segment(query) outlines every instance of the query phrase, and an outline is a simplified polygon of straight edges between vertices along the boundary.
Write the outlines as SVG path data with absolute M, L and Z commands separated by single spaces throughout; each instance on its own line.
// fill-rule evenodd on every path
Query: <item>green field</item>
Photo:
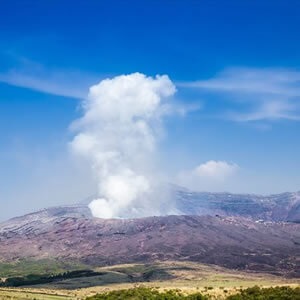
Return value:
M 55 274 L 74 270 L 85 269 L 89 267 L 79 262 L 73 261 L 75 260 L 70 261 L 64 260 L 65 261 L 59 260 L 50 259 L 34 260 L 28 260 L 19 260 L 15 262 L 8 263 L 4 262 L 0 262 L 0 278 L 3 278 L 15 276 L 24 276 L 30 274 Z
M 96 267 L 91 270 L 98 275 L 94 276 L 62 279 L 47 283 L 34 285 L 11 288 L 4 287 L 0 289 L 0 299 L 34 299 L 38 300 L 57 299 L 81 299 L 101 293 L 116 290 L 126 289 L 138 286 L 157 288 L 159 292 L 178 289 L 185 294 L 189 294 L 198 292 L 202 294 L 211 296 L 215 299 L 224 299 L 229 295 L 235 294 L 241 289 L 256 286 L 264 287 L 277 286 L 286 286 L 297 287 L 300 283 L 299 279 L 287 279 L 269 274 L 255 273 L 236 271 L 214 266 L 189 262 L 158 262 L 151 264 L 137 264 L 119 265 L 107 267 Z M 34 265 L 34 270 L 41 270 L 35 265 L 31 263 L 20 271 L 24 276 Z M 9 274 L 17 275 L 17 273 L 10 270 Z M 21 268 L 20 264 L 17 268 Z M 0 271 L 4 274 L 3 270 Z

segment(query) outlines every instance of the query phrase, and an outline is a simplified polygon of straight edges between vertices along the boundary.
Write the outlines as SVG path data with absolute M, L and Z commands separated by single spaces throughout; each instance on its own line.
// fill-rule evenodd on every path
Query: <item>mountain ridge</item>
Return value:
M 239 216 L 255 220 L 270 221 L 279 221 L 300 223 L 300 191 L 296 192 L 286 192 L 278 194 L 263 195 L 255 194 L 238 194 L 226 192 L 196 192 L 180 187 L 171 185 L 171 196 L 174 200 L 174 204 L 178 211 L 178 215 L 209 215 L 213 216 L 217 215 L 226 216 Z M 84 216 L 88 218 L 92 218 L 92 214 L 88 207 L 88 203 L 92 201 L 93 197 L 89 197 L 83 201 L 76 204 L 68 205 L 62 205 L 46 208 L 20 216 L 14 217 L 6 221 L 0 222 L 0 224 L 13 220 L 18 220 L 39 214 L 46 213 L 55 216 L 61 214 L 71 216 Z
M 264 272 L 291 277 L 300 277 L 300 252 L 299 193 L 291 193 L 253 198 L 248 195 L 238 195 L 222 193 L 197 193 L 184 190 L 176 190 L 176 204 L 186 214 L 180 215 L 158 216 L 130 219 L 99 219 L 93 217 L 87 205 L 81 204 L 48 208 L 0 223 L 0 262 L 14 262 L 26 259 L 40 260 L 49 259 L 81 262 L 88 265 L 101 266 L 125 263 L 140 263 L 171 260 L 184 261 L 191 261 L 216 265 L 232 269 L 245 270 Z

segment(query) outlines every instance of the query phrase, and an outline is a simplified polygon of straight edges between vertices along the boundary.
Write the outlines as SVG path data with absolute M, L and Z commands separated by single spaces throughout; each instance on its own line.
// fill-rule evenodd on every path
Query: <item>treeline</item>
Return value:
M 4 281 L 0 282 L 0 287 L 16 287 L 29 285 L 44 284 L 66 279 L 78 278 L 83 277 L 90 277 L 94 276 L 103 275 L 103 273 L 97 272 L 95 272 L 91 270 L 79 270 L 75 271 L 70 271 L 58 274 L 49 275 L 31 274 L 25 276 L 13 277 L 8 278 Z
M 230 296 L 227 297 L 227 300 L 300 300 L 300 287 L 295 288 L 287 287 L 282 287 L 260 288 L 256 286 L 254 286 L 256 287 L 249 288 L 241 291 L 238 294 Z
M 138 287 L 139 288 L 126 289 L 122 290 L 118 290 L 107 292 L 90 297 L 86 298 L 86 300 L 117 300 L 121 299 L 142 300 L 182 300 L 180 299 L 189 300 L 209 300 L 209 297 L 198 293 L 187 295 L 182 294 L 179 290 L 172 290 L 161 292 L 154 288 Z
M 153 288 L 140 287 L 136 288 L 120 290 L 107 292 L 90 297 L 85 300 L 115 300 L 119 299 L 138 300 L 197 300 L 207 300 L 212 299 L 210 296 L 204 295 L 200 293 L 196 293 L 188 295 L 184 295 L 178 290 L 172 290 L 161 292 Z M 242 290 L 237 293 L 237 294 L 226 297 L 226 300 L 300 300 L 300 287 L 295 288 L 287 287 L 279 287 L 267 288 L 253 287 Z

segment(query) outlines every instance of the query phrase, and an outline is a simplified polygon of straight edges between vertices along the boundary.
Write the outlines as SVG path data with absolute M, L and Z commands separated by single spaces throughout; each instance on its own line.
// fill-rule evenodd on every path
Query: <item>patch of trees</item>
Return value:
M 187 295 L 182 294 L 179 290 L 172 290 L 160 292 L 156 289 L 152 288 L 141 287 L 137 287 L 137 288 L 118 290 L 103 293 L 92 296 L 87 298 L 86 300 L 115 300 L 119 299 L 138 300 L 143 300 L 147 299 L 152 300 L 206 300 L 213 299 L 209 296 L 198 293 Z M 267 288 L 252 287 L 241 291 L 235 295 L 227 296 L 226 300 L 300 300 L 300 287 L 295 288 L 287 287 L 277 287 Z
M 189 300 L 208 300 L 209 298 L 199 293 L 197 293 L 190 295 L 186 295 L 182 294 L 179 290 L 171 290 L 163 292 L 159 292 L 157 289 L 151 288 L 142 287 L 127 289 L 122 290 L 118 290 L 107 292 L 90 297 L 85 300 L 115 300 L 119 299 L 142 300 L 182 300 L 180 299 Z
M 238 294 L 230 296 L 227 297 L 227 300 L 300 300 L 300 287 L 294 288 L 288 287 L 281 287 L 261 288 L 260 288 L 256 286 L 254 287 L 243 290 Z
M 91 277 L 101 275 L 105 273 L 95 272 L 91 270 L 77 270 L 75 271 L 70 271 L 58 274 L 50 275 L 30 274 L 25 276 L 13 277 L 8 278 L 4 281 L 0 282 L 0 287 L 16 287 L 28 285 L 44 284 L 66 279 L 78 278 L 83 277 Z

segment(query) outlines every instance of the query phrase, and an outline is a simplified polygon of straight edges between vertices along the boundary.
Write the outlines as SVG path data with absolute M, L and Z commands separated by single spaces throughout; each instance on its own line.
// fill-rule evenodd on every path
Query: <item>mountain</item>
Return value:
M 213 193 L 201 192 L 194 192 L 181 188 L 175 187 L 177 188 L 173 188 L 173 196 L 176 200 L 176 206 L 179 211 L 186 215 L 216 215 L 216 214 L 224 216 L 240 216 L 256 220 L 275 221 L 296 222 L 300 223 L 300 192 L 290 193 L 285 193 L 265 196 L 252 194 Z
M 79 261 L 91 265 L 109 265 L 122 263 L 145 262 L 160 260 L 183 260 L 214 264 L 234 269 L 262 271 L 290 276 L 300 276 L 299 256 L 300 250 L 300 224 L 290 223 L 262 223 L 235 217 L 189 216 L 177 216 L 153 217 L 138 219 L 102 219 L 79 217 L 66 217 L 62 215 L 45 219 L 32 218 L 28 223 L 23 222 L 19 224 L 14 220 L 0 225 L 0 256 L 3 261 L 17 261 L 21 259 L 54 259 Z
M 170 185 L 171 199 L 177 211 L 182 215 L 209 215 L 213 216 L 217 215 L 224 216 L 238 216 L 248 218 L 255 220 L 268 221 L 277 221 L 300 223 L 300 192 L 289 193 L 289 192 L 279 194 L 269 195 L 244 194 L 222 193 L 196 192 L 174 185 Z M 87 204 L 93 200 L 93 197 L 89 197 L 82 202 L 80 206 L 87 206 Z
M 87 205 L 79 205 L 49 208 L 23 216 L 14 218 L 0 224 L 0 262 L 14 262 L 22 260 L 36 260 L 51 259 L 61 261 L 74 261 L 93 266 L 103 266 L 123 263 L 148 262 L 169 260 L 190 261 L 213 264 L 232 269 L 258 271 L 294 277 L 300 277 L 300 229 L 299 216 L 299 193 L 288 193 L 270 196 L 236 195 L 224 193 L 196 193 L 181 189 L 177 189 L 175 194 L 177 205 L 181 212 L 186 215 L 151 217 L 136 219 L 103 219 L 93 218 Z

